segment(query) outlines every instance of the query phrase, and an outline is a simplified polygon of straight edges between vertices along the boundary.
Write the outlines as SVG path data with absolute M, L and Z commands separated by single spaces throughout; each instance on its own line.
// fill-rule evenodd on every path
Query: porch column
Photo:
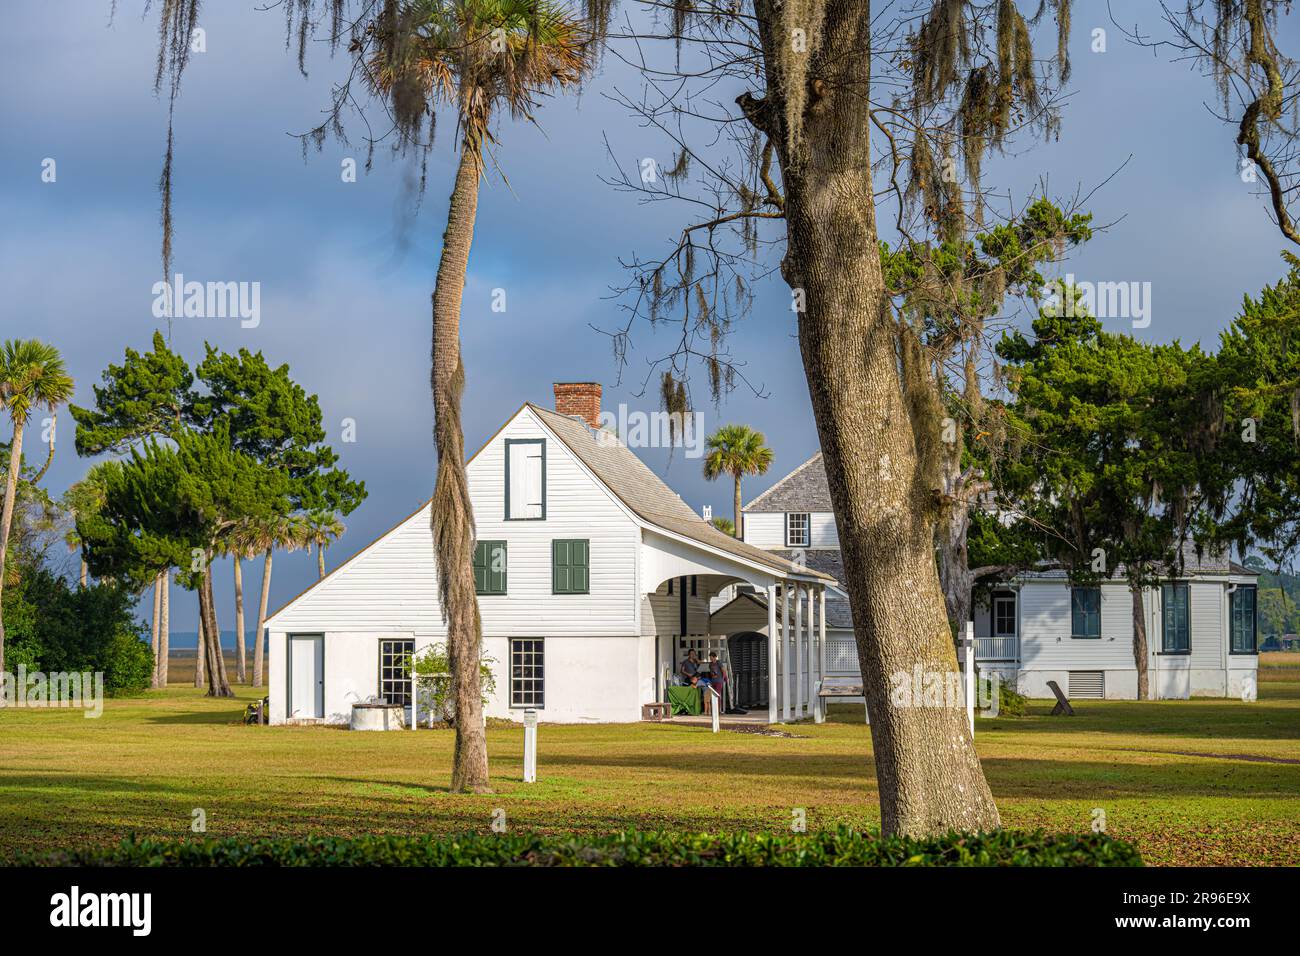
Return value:
M 816 712 L 816 703 L 817 683 L 821 680 L 820 657 L 820 651 L 816 628 L 816 596 L 819 590 L 815 587 L 810 587 L 808 591 L 808 637 L 809 655 L 808 674 L 809 694 L 808 698 L 810 711 Z
M 777 675 L 778 657 L 777 651 L 778 647 L 777 619 L 776 614 L 776 584 L 767 586 L 768 618 L 768 694 L 769 698 L 768 711 L 768 723 L 773 724 L 778 721 L 777 707 L 778 695 Z
M 789 659 L 790 627 L 790 583 L 787 579 L 782 585 L 782 615 L 780 652 L 781 662 L 781 708 L 783 721 L 790 721 L 792 716 L 791 699 L 791 689 Z
M 819 632 L 819 677 L 824 680 L 826 675 L 826 633 L 825 610 L 825 585 L 818 588 L 818 598 L 819 608 L 817 617 Z
M 796 584 L 794 589 L 795 599 L 795 622 L 794 639 L 795 673 L 796 690 L 794 699 L 796 719 L 801 719 L 804 715 L 805 690 L 803 660 L 804 632 L 804 618 L 803 613 L 804 589 L 802 585 Z

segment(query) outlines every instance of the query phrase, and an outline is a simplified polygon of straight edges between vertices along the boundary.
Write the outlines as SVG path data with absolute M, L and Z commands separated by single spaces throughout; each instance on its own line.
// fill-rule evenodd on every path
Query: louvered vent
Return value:
M 1072 699 L 1105 699 L 1104 671 L 1070 671 L 1068 685 L 1068 697 Z

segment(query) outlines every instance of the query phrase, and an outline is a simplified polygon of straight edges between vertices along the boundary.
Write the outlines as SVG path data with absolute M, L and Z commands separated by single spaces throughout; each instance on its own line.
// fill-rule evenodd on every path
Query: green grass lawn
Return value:
M 539 783 L 521 783 L 523 729 L 509 726 L 488 731 L 494 795 L 456 797 L 447 792 L 453 735 L 445 730 L 361 734 L 326 727 L 243 727 L 237 720 L 254 690 L 242 687 L 239 701 L 210 701 L 191 688 L 174 687 L 142 697 L 109 701 L 101 719 L 91 721 L 72 711 L 0 710 L 0 858 L 24 850 L 111 843 L 128 834 L 188 837 L 194 808 L 205 809 L 209 835 L 286 835 L 487 830 L 498 807 L 512 829 L 608 831 L 625 827 L 786 830 L 797 807 L 806 811 L 809 828 L 877 825 L 879 817 L 869 737 L 858 707 L 844 706 L 826 725 L 798 724 L 786 738 L 657 724 L 540 727 Z M 1261 701 L 1080 702 L 1076 718 L 1049 718 L 1047 702 L 1033 702 L 1028 717 L 978 721 L 976 743 L 1006 826 L 1086 832 L 1098 807 L 1111 834 L 1135 841 L 1150 864 L 1300 864 L 1300 679 L 1261 679 Z

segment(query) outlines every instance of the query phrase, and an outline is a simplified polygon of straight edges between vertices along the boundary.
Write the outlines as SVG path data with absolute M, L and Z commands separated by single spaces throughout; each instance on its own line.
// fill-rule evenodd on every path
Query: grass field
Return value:
M 453 734 L 445 730 L 363 735 L 332 728 L 242 726 L 237 719 L 256 691 L 241 686 L 239 701 L 209 701 L 194 689 L 175 686 L 137 698 L 110 700 L 101 719 L 90 721 L 73 711 L 0 710 L 0 858 L 22 850 L 113 842 L 128 834 L 189 836 L 193 810 L 204 809 L 209 835 L 286 835 L 487 830 L 498 807 L 513 828 L 604 831 L 627 827 L 786 829 L 796 808 L 805 809 L 810 828 L 879 823 L 868 733 L 857 707 L 845 707 L 825 725 L 798 724 L 784 737 L 658 724 L 541 727 L 538 784 L 522 784 L 522 730 L 513 726 L 488 731 L 494 795 L 456 797 L 447 792 Z M 1150 864 L 1300 865 L 1300 668 L 1265 666 L 1258 701 L 1080 702 L 1077 718 L 1050 718 L 1047 702 L 1033 702 L 1028 717 L 979 721 L 976 743 L 1006 826 L 1081 831 L 1089 829 L 1095 808 L 1105 812 L 1108 833 L 1135 841 Z

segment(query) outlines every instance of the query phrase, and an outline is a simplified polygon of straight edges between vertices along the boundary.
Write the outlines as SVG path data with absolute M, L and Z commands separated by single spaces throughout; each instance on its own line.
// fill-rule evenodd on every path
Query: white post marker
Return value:
M 537 710 L 529 708 L 524 711 L 524 771 L 523 778 L 526 783 L 536 783 L 537 733 Z
M 712 732 L 716 734 L 720 729 L 720 714 L 722 698 L 720 693 L 711 685 L 708 689 L 713 698 L 711 710 L 712 722 Z
M 965 673 L 964 678 L 967 716 L 971 734 L 973 739 L 975 729 L 975 701 L 976 687 L 974 661 L 974 628 L 973 621 L 967 621 L 966 625 L 965 638 L 963 642 L 963 649 Z

